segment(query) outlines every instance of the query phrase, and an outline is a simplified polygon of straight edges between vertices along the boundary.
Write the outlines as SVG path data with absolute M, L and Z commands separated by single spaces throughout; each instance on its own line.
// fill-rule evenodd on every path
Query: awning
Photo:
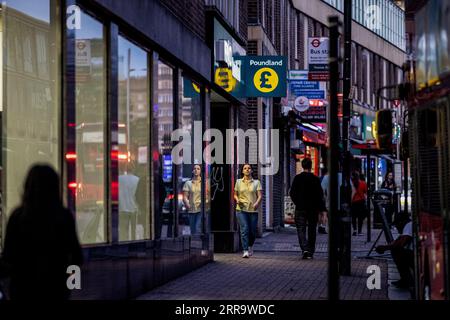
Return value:
M 383 154 L 378 155 L 382 158 L 383 158 L 389 161 L 394 162 L 400 161 L 400 160 L 393 158 L 391 155 Z
M 326 144 L 326 134 L 322 132 L 323 133 L 312 132 L 308 131 L 304 131 L 303 134 L 303 141 L 307 143 L 324 144 Z
M 391 153 L 388 153 L 388 150 L 383 150 L 379 149 L 374 141 L 359 143 L 361 141 L 353 139 L 350 139 L 351 143 L 351 148 L 357 150 L 359 150 L 360 154 L 365 155 L 369 154 L 378 156 L 383 157 L 390 161 L 396 161 L 393 157 L 392 159 Z M 395 144 L 392 144 L 392 150 L 394 150 L 396 146 Z

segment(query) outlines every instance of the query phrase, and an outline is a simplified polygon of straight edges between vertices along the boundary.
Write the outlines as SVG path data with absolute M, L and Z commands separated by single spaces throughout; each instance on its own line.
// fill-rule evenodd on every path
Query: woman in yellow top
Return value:
M 234 192 L 234 198 L 236 202 L 236 208 L 237 216 L 240 228 L 242 247 L 243 245 L 243 258 L 249 258 L 253 253 L 252 248 L 256 238 L 258 215 L 258 208 L 262 199 L 262 189 L 260 181 L 252 178 L 252 170 L 250 164 L 244 164 L 243 169 L 242 167 L 243 178 L 236 181 Z
M 194 165 L 192 180 L 186 181 L 183 187 L 183 201 L 188 212 L 191 234 L 197 234 L 201 233 L 201 165 Z

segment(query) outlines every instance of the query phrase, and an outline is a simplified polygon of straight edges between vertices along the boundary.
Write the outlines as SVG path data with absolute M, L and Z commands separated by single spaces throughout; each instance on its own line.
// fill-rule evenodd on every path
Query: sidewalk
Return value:
M 254 247 L 254 256 L 249 259 L 241 259 L 241 253 L 227 254 L 215 254 L 214 262 L 155 289 L 139 297 L 138 300 L 316 300 L 327 299 L 327 244 L 328 236 L 319 234 L 317 240 L 317 251 L 313 260 L 301 260 L 300 252 L 295 228 L 287 227 L 281 232 L 264 234 L 262 238 L 258 238 Z M 352 250 L 352 276 L 341 276 L 340 299 L 345 300 L 387 300 L 393 295 L 389 293 L 392 289 L 388 284 L 389 270 L 392 276 L 393 269 L 388 267 L 389 260 L 378 258 L 364 258 L 373 243 L 365 243 L 366 236 L 353 237 Z M 366 283 L 369 276 L 366 271 L 369 265 L 379 265 L 381 272 L 381 289 L 368 290 Z M 379 230 L 373 230 L 372 241 L 376 240 Z

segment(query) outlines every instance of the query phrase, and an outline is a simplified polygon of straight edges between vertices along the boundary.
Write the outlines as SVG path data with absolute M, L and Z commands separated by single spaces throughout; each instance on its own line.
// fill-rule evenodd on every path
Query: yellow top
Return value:
M 190 208 L 189 212 L 193 213 L 196 212 L 200 212 L 201 210 L 201 180 L 199 179 L 197 180 L 190 180 L 185 183 L 183 187 L 183 191 L 188 193 L 188 199 L 190 207 Z
M 258 192 L 256 191 L 261 191 L 262 189 L 260 181 L 252 179 L 248 180 L 242 179 L 237 179 L 235 186 L 235 191 L 238 197 L 238 202 L 236 206 L 236 210 L 239 211 L 253 212 L 257 212 L 253 205 L 256 201 L 258 197 Z

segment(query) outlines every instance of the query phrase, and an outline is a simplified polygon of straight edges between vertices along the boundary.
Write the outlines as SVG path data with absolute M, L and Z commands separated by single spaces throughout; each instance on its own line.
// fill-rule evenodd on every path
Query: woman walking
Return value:
M 358 172 L 352 172 L 352 192 L 351 211 L 353 231 L 353 236 L 362 235 L 362 228 L 363 222 L 366 216 L 367 211 L 366 207 L 367 191 L 367 186 L 364 180 L 360 180 L 360 176 Z
M 253 253 L 253 247 L 256 237 L 258 214 L 257 210 L 262 200 L 262 189 L 260 181 L 252 178 L 252 170 L 250 164 L 244 164 L 242 168 L 243 178 L 237 180 L 234 189 L 234 198 L 236 202 L 236 210 L 238 221 L 240 228 L 241 239 L 243 250 L 243 258 L 249 258 Z

